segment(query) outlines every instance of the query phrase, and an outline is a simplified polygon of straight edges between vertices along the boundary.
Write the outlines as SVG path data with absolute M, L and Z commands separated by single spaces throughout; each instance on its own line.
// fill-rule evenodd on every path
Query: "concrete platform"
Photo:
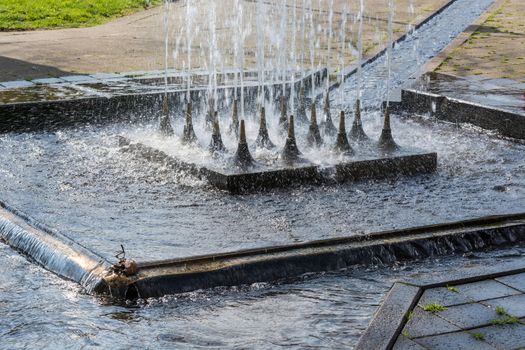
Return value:
M 207 181 L 213 186 L 221 190 L 225 190 L 231 193 L 242 193 L 301 185 L 310 185 L 362 180 L 367 179 L 378 179 L 401 175 L 408 176 L 435 172 L 437 165 L 437 154 L 433 152 L 425 152 L 417 150 L 406 150 L 388 155 L 364 157 L 353 159 L 331 166 L 322 166 L 317 164 L 306 162 L 297 163 L 292 165 L 281 165 L 271 166 L 261 165 L 244 170 L 233 168 L 229 170 L 218 168 L 212 166 L 204 167 L 175 158 L 161 151 L 121 136 L 118 141 L 122 151 L 131 152 L 150 161 L 160 162 L 176 170 L 181 170 Z

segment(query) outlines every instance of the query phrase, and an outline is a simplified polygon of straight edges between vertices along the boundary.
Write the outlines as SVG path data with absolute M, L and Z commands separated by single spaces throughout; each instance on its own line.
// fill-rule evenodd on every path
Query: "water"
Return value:
M 455 2 L 445 10 L 414 32 L 405 40 L 391 48 L 391 55 L 384 56 L 363 68 L 360 85 L 358 85 L 359 78 L 354 75 L 349 78 L 343 86 L 345 96 L 349 96 L 343 105 L 338 104 L 337 91 L 332 91 L 331 96 L 332 108 L 348 108 L 353 105 L 356 92 L 356 86 L 360 86 L 362 93 L 361 104 L 366 109 L 371 108 L 376 110 L 384 99 L 392 99 L 403 85 L 409 83 L 411 78 L 418 74 L 425 63 L 446 47 L 450 42 L 454 38 L 471 23 L 492 4 L 494 0 L 482 0 L 478 1 L 460 0 Z M 366 113 L 363 117 L 366 125 Z
M 124 244 L 129 257 L 140 260 L 168 258 L 333 237 L 525 210 L 525 146 L 504 140 L 470 126 L 438 123 L 429 117 L 416 121 L 394 118 L 392 128 L 397 142 L 403 146 L 415 146 L 439 153 L 438 173 L 425 176 L 324 187 L 295 188 L 251 195 L 228 196 L 191 177 L 119 152 L 116 135 L 151 135 L 156 125 L 111 125 L 104 127 L 85 126 L 51 133 L 4 134 L 0 136 L 0 198 L 111 259 L 120 244 Z M 143 301 L 136 305 L 120 306 L 84 294 L 76 284 L 64 281 L 29 262 L 5 245 L 0 244 L 0 311 L 0 339 L 7 348 L 184 348 L 336 348 L 354 346 L 394 279 L 426 273 L 442 276 L 461 267 L 477 268 L 523 257 L 525 248 L 517 247 L 493 252 L 472 254 L 391 267 L 356 268 L 345 272 L 317 275 L 279 284 L 259 284 L 234 288 L 223 288 Z M 392 88 L 397 88 L 429 58 L 443 47 L 491 2 L 458 0 L 452 7 L 392 51 Z M 364 117 L 367 135 L 377 139 L 381 125 L 378 103 L 385 92 L 386 65 L 383 59 L 363 69 L 364 104 L 372 109 Z M 355 95 L 353 77 L 343 87 L 346 96 Z M 204 146 L 207 141 L 200 123 L 197 130 Z M 315 49 L 314 34 L 305 39 Z M 343 109 L 351 108 L 353 102 L 345 99 Z M 312 21 L 312 10 L 304 20 Z M 243 27 L 242 14 L 237 22 Z M 256 124 L 250 123 L 249 128 L 256 130 Z M 210 55 L 210 62 L 219 63 Z
M 0 171 L 2 185 L 1 198 L 45 223 L 65 232 L 76 240 L 109 257 L 123 243 L 132 258 L 143 260 L 168 258 L 325 238 L 449 221 L 507 212 L 525 211 L 525 146 L 496 138 L 466 125 L 459 131 L 455 125 L 394 119 L 392 125 L 396 141 L 403 146 L 414 146 L 439 152 L 439 162 L 436 174 L 411 178 L 323 187 L 295 188 L 251 195 L 231 196 L 213 189 L 191 177 L 119 152 L 116 135 L 140 132 L 133 126 L 114 125 L 102 129 L 89 127 L 52 133 L 7 134 L 0 136 L 0 163 L 5 164 Z M 377 116 L 364 126 L 368 135 L 377 139 L 380 128 L 381 119 Z M 193 149 L 196 155 L 207 152 Z M 205 146 L 209 140 L 202 138 Z
M 166 349 L 180 348 L 221 349 L 257 348 L 316 349 L 353 348 L 366 326 L 394 280 L 405 277 L 415 277 L 428 274 L 438 276 L 463 268 L 474 269 L 504 261 L 523 259 L 525 248 L 517 247 L 499 251 L 444 258 L 391 267 L 374 267 L 331 274 L 315 275 L 280 284 L 257 284 L 232 288 L 222 288 L 142 301 L 137 305 L 121 306 L 112 304 L 106 300 L 89 296 L 83 293 L 76 284 L 65 281 L 29 262 L 5 245 L 0 244 L 0 266 L 4 267 L 0 277 L 0 335 L 3 347 L 11 349 L 145 348 Z
M 112 125 L 102 128 L 88 126 L 51 133 L 5 134 L 0 136 L 0 178 L 2 182 L 0 197 L 39 220 L 66 233 L 71 237 L 109 258 L 123 243 L 132 258 L 143 260 L 169 258 L 263 246 L 290 243 L 456 220 L 500 213 L 519 212 L 525 209 L 525 168 L 523 154 L 525 146 L 498 139 L 467 125 L 460 131 L 455 125 L 433 123 L 429 118 L 422 123 L 406 120 L 394 119 L 391 125 L 397 144 L 439 152 L 439 162 L 437 174 L 387 181 L 371 181 L 338 186 L 297 188 L 243 196 L 228 196 L 191 177 L 119 152 L 116 136 L 121 134 L 150 139 L 162 146 L 162 142 L 154 137 L 156 125 Z M 396 87 L 413 71 L 418 69 L 413 60 L 414 51 L 406 49 L 417 40 L 422 51 L 417 53 L 419 62 L 451 40 L 452 36 L 487 6 L 490 1 L 473 5 L 465 0 L 458 1 L 392 51 L 392 88 Z M 384 59 L 363 68 L 364 99 L 377 108 L 377 99 L 384 94 L 382 89 L 385 70 Z M 192 156 L 196 162 L 208 162 L 210 157 L 204 149 L 209 144 L 209 132 L 205 131 L 202 117 L 194 122 L 203 149 L 182 147 L 175 142 L 171 148 L 182 156 Z M 364 129 L 370 137 L 377 139 L 381 128 L 380 113 L 373 110 L 364 114 Z M 277 131 L 277 113 L 267 110 L 271 139 L 281 147 L 284 141 Z M 304 143 L 305 127 L 297 127 L 299 147 L 311 158 L 321 160 L 323 153 L 306 150 Z M 248 140 L 252 145 L 259 125 L 248 121 Z M 235 140 L 223 132 L 224 143 L 232 152 L 235 148 Z M 346 96 L 356 96 L 350 91 L 355 85 L 352 77 L 343 87 Z M 453 27 L 448 16 L 452 16 L 457 24 Z M 180 121 L 174 124 L 176 131 L 181 129 Z M 222 124 L 221 130 L 227 130 L 227 124 Z M 351 101 L 344 108 L 352 107 Z

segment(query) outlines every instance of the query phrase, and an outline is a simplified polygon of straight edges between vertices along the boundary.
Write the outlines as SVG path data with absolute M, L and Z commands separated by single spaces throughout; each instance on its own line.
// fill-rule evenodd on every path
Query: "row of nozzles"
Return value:
M 235 134 L 238 138 L 238 147 L 233 159 L 234 164 L 241 167 L 248 167 L 254 164 L 247 142 L 244 120 L 239 121 L 238 114 L 237 101 L 234 100 L 232 112 L 232 120 L 228 131 Z M 339 128 L 335 128 L 331 118 L 328 94 L 326 94 L 324 110 L 326 117 L 321 124 L 327 134 L 336 135 L 336 141 L 333 147 L 334 152 L 349 156 L 355 154 L 347 138 L 344 112 L 340 111 Z M 300 160 L 301 153 L 297 146 L 295 135 L 294 116 L 287 117 L 285 100 L 281 97 L 281 115 L 279 119 L 279 124 L 283 132 L 287 130 L 287 136 L 285 145 L 280 154 L 283 161 L 290 163 Z M 217 111 L 210 110 L 206 117 L 206 122 L 212 126 L 212 133 L 208 151 L 215 155 L 227 152 L 221 136 Z M 385 108 L 383 129 L 378 144 L 379 149 L 386 152 L 396 150 L 398 146 L 393 139 L 390 127 L 390 118 L 388 108 Z M 313 102 L 306 143 L 311 147 L 320 147 L 323 142 L 317 121 L 315 104 Z M 276 146 L 270 139 L 266 121 L 265 108 L 261 106 L 259 131 L 255 143 L 258 148 L 272 149 Z M 354 123 L 348 136 L 353 140 L 360 142 L 369 140 L 362 127 L 360 103 L 358 99 L 356 105 Z M 188 103 L 186 108 L 185 121 L 182 137 L 182 143 L 191 144 L 197 141 L 192 121 L 192 104 Z M 170 136 L 174 134 L 169 118 L 167 99 L 163 100 L 163 111 L 160 122 L 160 130 L 163 135 Z M 298 115 L 305 119 L 304 105 L 298 109 Z

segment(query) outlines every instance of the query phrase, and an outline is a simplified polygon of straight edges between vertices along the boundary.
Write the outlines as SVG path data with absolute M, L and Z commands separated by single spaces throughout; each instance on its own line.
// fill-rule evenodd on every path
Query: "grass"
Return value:
M 492 321 L 492 324 L 501 326 L 502 325 L 507 325 L 519 323 L 521 321 L 515 316 L 504 316 L 503 318 L 499 318 Z
M 495 310 L 498 315 L 508 315 L 508 314 L 505 308 L 500 306 L 497 306 Z
M 118 17 L 130 14 L 137 11 L 162 3 L 162 0 L 0 0 L 0 31 L 43 29 L 85 27 L 97 25 L 104 23 Z
M 484 341 L 485 339 L 485 337 L 483 333 L 473 333 L 471 334 L 474 339 L 478 341 Z
M 423 307 L 423 310 L 428 312 L 435 313 L 443 311 L 447 310 L 445 309 L 447 308 L 442 305 L 437 303 L 432 303 L 428 304 Z
M 497 316 L 498 315 L 503 317 L 493 320 L 492 323 L 494 325 L 499 325 L 499 326 L 503 325 L 507 325 L 511 324 L 520 323 L 520 321 L 518 317 L 510 315 L 506 309 L 502 307 L 498 306 L 495 311 L 496 311 Z
M 453 286 L 448 286 L 446 287 L 449 292 L 458 293 L 459 293 L 459 292 L 458 288 L 457 288 Z

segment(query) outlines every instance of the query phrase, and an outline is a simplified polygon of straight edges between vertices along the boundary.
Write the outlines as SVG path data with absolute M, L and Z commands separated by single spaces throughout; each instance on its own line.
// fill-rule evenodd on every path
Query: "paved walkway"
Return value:
M 83 74 L 157 70 L 164 68 L 163 7 L 153 9 L 131 15 L 97 27 L 72 29 L 13 32 L 0 32 L 0 81 L 42 78 Z M 232 31 L 235 21 L 234 0 L 191 0 L 194 7 L 194 24 L 192 34 L 192 68 L 206 67 L 210 34 L 208 25 L 210 9 L 216 7 L 217 44 L 220 66 L 231 67 L 233 55 L 233 40 L 238 34 L 236 29 Z M 388 0 L 367 0 L 364 46 L 367 55 L 371 56 L 385 43 L 388 12 Z M 397 37 L 407 31 L 409 24 L 418 23 L 449 1 L 447 0 L 397 0 L 394 30 Z M 185 38 L 186 12 L 185 1 L 176 1 L 171 6 L 170 18 L 171 26 L 171 39 L 170 50 L 176 57 L 170 57 L 170 67 L 180 69 L 184 67 L 187 55 Z M 359 5 L 357 1 L 334 0 L 333 35 L 330 64 L 334 67 L 339 67 L 340 33 L 343 5 L 350 4 L 346 30 L 346 43 L 356 47 L 357 24 L 354 20 Z M 255 67 L 256 34 L 255 1 L 244 0 L 246 69 Z M 264 20 L 269 23 L 268 27 L 277 35 L 280 19 L 279 0 L 267 0 L 265 7 L 268 14 Z M 327 28 L 329 0 L 314 1 L 314 28 Z M 326 65 L 327 49 L 326 32 L 316 32 L 319 47 L 315 52 L 315 65 Z M 302 18 L 302 1 L 298 0 L 296 33 L 299 58 L 302 37 L 299 23 Z M 279 51 L 275 37 L 267 40 L 266 55 L 269 63 Z M 288 6 L 288 18 L 287 41 L 291 42 L 293 10 Z M 344 58 L 345 65 L 349 65 L 355 58 L 347 48 Z M 310 55 L 307 44 L 303 63 L 310 68 Z M 177 37 L 180 45 L 174 45 Z
M 466 77 L 471 76 L 479 76 L 485 78 L 503 78 L 516 80 L 525 84 L 525 0 L 505 0 L 500 7 L 495 9 L 481 26 L 471 35 L 469 39 L 451 53 L 437 70 L 439 72 L 457 75 Z
M 394 347 L 395 350 L 416 350 L 443 349 L 449 350 L 474 349 L 478 350 L 487 349 L 512 350 L 525 348 L 525 273 L 521 273 L 483 281 L 452 286 L 427 289 L 420 298 L 415 308 L 408 316 L 409 320 L 405 326 Z

